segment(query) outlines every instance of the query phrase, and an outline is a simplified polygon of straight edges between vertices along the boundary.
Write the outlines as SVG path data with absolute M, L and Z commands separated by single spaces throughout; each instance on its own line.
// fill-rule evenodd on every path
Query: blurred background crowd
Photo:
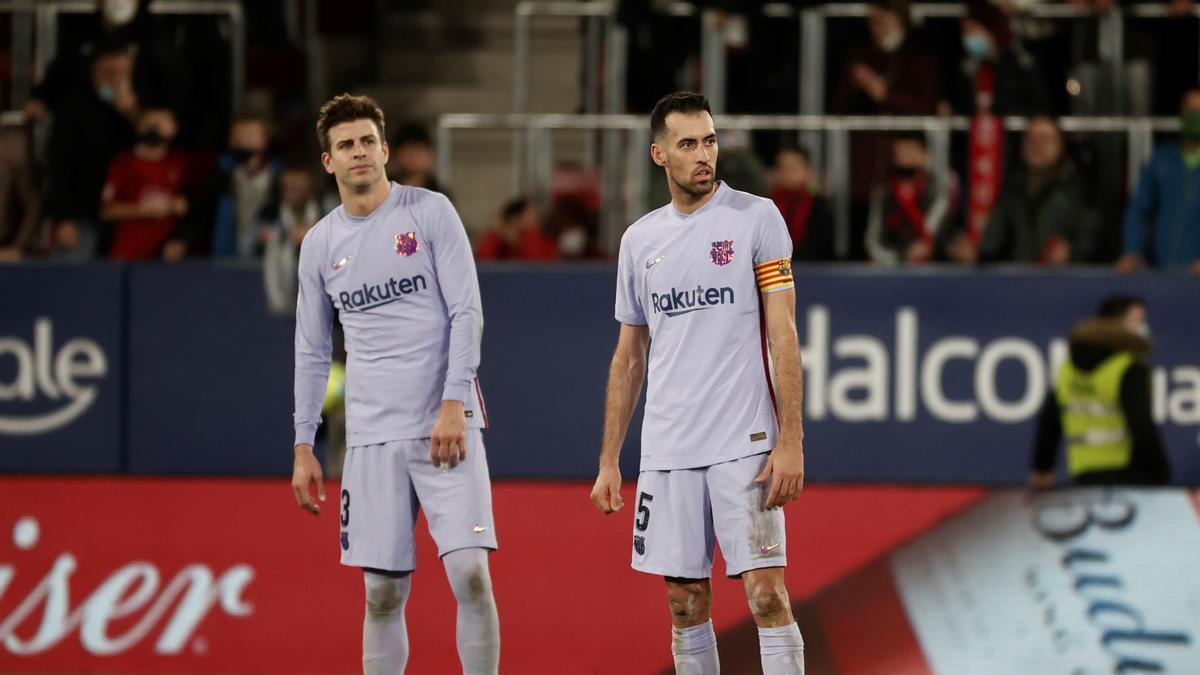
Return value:
M 906 0 L 874 0 L 823 22 L 823 71 L 820 115 L 964 119 L 947 147 L 931 147 L 931 135 L 918 129 L 855 131 L 846 149 L 849 181 L 832 186 L 820 137 L 793 130 L 721 130 L 718 175 L 731 186 L 774 199 L 788 224 L 797 260 L 902 265 L 944 264 L 1115 265 L 1121 272 L 1143 267 L 1200 271 L 1200 24 L 1192 0 L 1142 5 L 1111 0 L 990 0 L 912 5 Z M 287 296 L 297 247 L 308 228 L 336 205 L 336 190 L 321 169 L 311 128 L 316 103 L 344 88 L 370 93 L 446 65 L 420 63 L 420 44 L 438 42 L 450 62 L 496 37 L 495 21 L 511 20 L 514 2 L 404 2 L 287 0 L 239 5 L 245 44 L 231 36 L 226 21 L 167 1 L 100 0 L 92 12 L 56 14 L 54 49 L 22 88 L 22 22 L 8 14 L 4 93 L 8 110 L 0 127 L 0 258 L 7 260 L 265 260 L 276 293 Z M 719 39 L 726 84 L 717 110 L 727 115 L 794 115 L 803 108 L 800 15 L 822 4 L 709 1 L 686 3 L 628 0 L 612 4 L 612 18 L 626 36 L 620 112 L 642 116 L 668 90 L 704 88 L 703 24 Z M 431 96 L 429 105 L 390 105 L 388 100 L 423 97 L 420 87 L 394 88 L 380 98 L 389 115 L 390 175 L 400 183 L 446 192 L 460 207 L 480 260 L 546 261 L 613 258 L 613 237 L 602 236 L 604 193 L 596 161 L 555 160 L 545 188 L 462 179 L 448 188 L 435 177 L 439 113 L 507 110 L 479 86 L 474 99 Z M 1130 120 L 1165 119 L 1146 161 L 1134 156 L 1121 133 L 1067 132 L 1060 119 L 1113 119 L 1114 131 Z M 583 82 L 572 95 L 548 94 L 563 111 L 586 111 L 591 93 Z M 651 170 L 641 190 L 650 209 L 668 201 L 662 177 Z M 588 23 L 572 18 L 564 33 L 578 55 L 590 48 Z M 508 89 L 511 60 L 475 76 Z M 1105 22 L 1119 21 L 1120 50 L 1105 42 Z M 461 142 L 457 161 L 471 164 L 470 139 Z

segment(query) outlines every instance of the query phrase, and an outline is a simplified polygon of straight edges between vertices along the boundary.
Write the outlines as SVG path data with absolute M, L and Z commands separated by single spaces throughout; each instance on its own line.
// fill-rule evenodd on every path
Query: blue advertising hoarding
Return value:
M 26 265 L 5 267 L 0 274 L 0 471 L 79 472 L 116 472 L 121 470 L 122 427 L 123 319 L 123 269 L 105 265 Z

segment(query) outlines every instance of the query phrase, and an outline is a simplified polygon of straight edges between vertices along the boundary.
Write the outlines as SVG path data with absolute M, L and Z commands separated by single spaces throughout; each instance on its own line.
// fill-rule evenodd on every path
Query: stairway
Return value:
M 513 112 L 516 0 L 441 0 L 429 3 L 393 3 L 407 6 L 387 8 L 382 19 L 377 81 L 358 88 L 381 103 L 391 126 L 415 118 L 434 130 L 438 116 L 445 113 L 504 113 Z M 497 131 L 456 131 L 449 186 L 460 214 L 473 238 L 492 225 L 500 208 L 512 194 L 512 133 Z M 569 113 L 579 109 L 583 35 L 577 17 L 533 17 L 531 39 L 529 111 Z M 580 161 L 584 146 L 584 134 L 555 134 L 555 159 Z

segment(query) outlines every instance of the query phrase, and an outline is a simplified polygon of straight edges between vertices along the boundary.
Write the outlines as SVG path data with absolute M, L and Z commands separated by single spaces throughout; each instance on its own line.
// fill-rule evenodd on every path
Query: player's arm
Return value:
M 773 475 L 765 504 L 766 508 L 781 506 L 797 497 L 802 489 L 804 476 L 803 429 L 802 421 L 803 375 L 795 319 L 795 291 L 790 288 L 762 293 L 767 337 L 774 368 L 774 381 L 778 407 L 779 433 L 777 444 L 770 454 L 767 465 L 757 481 L 764 482 Z
M 317 236 L 308 236 L 302 243 L 298 268 L 298 291 L 295 338 L 295 364 L 294 385 L 295 407 L 294 419 L 295 425 L 294 462 L 292 486 L 296 501 L 304 509 L 315 515 L 320 514 L 320 507 L 313 499 L 308 486 L 315 482 L 317 499 L 325 501 L 323 474 L 319 463 L 313 454 L 313 441 L 321 419 L 320 414 L 327 385 L 332 349 L 331 333 L 333 308 L 325 289 L 321 272 L 324 241 Z M 309 235 L 320 234 L 314 228 Z
M 430 230 L 433 244 L 431 251 L 440 289 L 447 309 L 449 324 L 449 355 L 440 411 L 431 432 L 431 455 L 434 465 L 455 466 L 466 457 L 466 422 L 464 403 L 470 393 L 480 359 L 480 346 L 483 323 L 479 286 L 473 255 L 465 229 L 452 204 L 443 195 L 437 195 Z
M 591 500 L 600 511 L 607 514 L 621 509 L 619 457 L 626 433 L 645 378 L 647 348 L 649 341 L 649 331 L 646 325 L 631 325 L 622 323 L 617 344 L 610 367 L 606 396 L 604 429 L 599 464 L 599 473 L 591 494 Z

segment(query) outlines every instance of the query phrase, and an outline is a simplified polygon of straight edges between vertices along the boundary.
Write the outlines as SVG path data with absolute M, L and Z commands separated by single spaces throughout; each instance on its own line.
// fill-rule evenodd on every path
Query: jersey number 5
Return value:
M 635 527 L 637 531 L 644 532 L 647 530 L 650 518 L 649 503 L 653 501 L 653 496 L 642 491 L 639 495 L 637 507 L 637 516 L 635 520 Z

